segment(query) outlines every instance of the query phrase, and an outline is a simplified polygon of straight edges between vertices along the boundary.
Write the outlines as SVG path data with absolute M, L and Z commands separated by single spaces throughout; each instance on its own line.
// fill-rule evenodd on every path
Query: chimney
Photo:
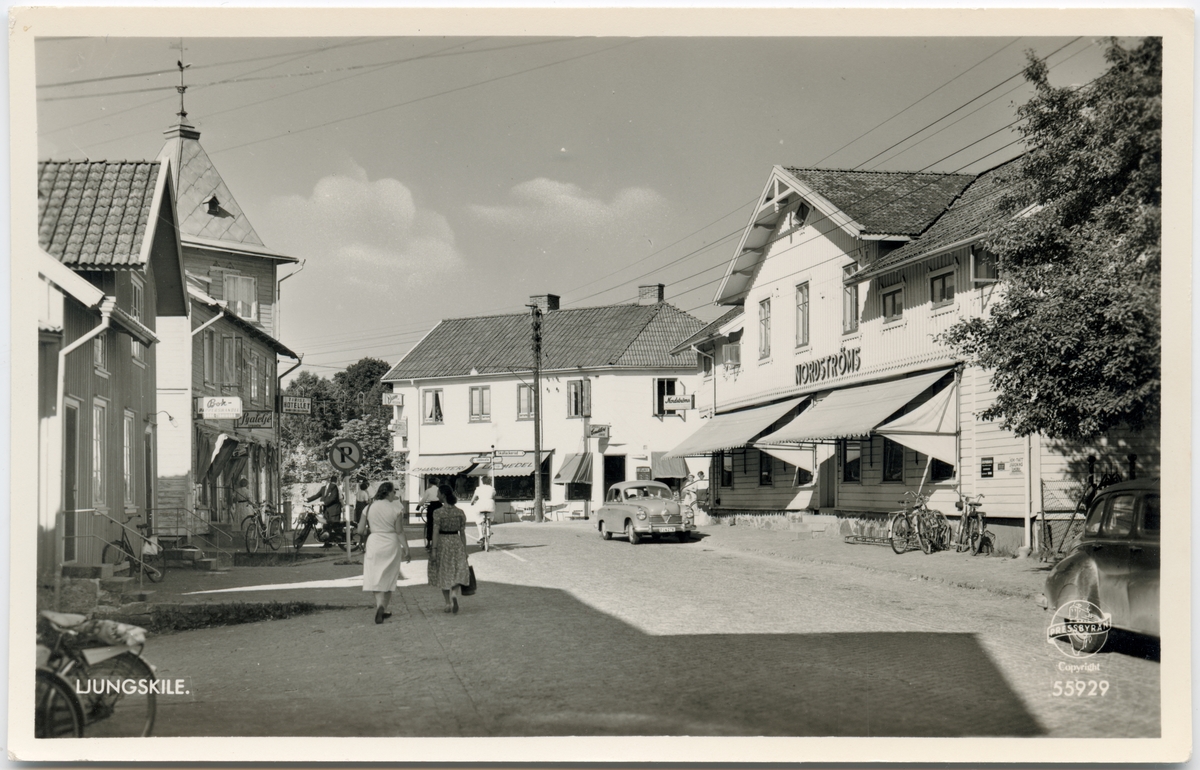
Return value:
M 660 303 L 664 301 L 664 284 L 661 283 L 657 284 L 639 286 L 638 301 L 638 305 L 650 305 Z
M 555 310 L 559 310 L 559 305 L 560 299 L 559 295 L 549 294 L 543 295 L 530 295 L 530 303 L 539 307 L 542 312 Z

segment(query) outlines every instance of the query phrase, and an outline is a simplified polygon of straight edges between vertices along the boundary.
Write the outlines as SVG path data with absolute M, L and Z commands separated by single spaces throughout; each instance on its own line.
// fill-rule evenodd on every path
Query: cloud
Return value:
M 616 232 L 632 222 L 646 218 L 665 204 L 665 199 L 651 188 L 629 187 L 616 192 L 609 201 L 589 195 L 578 185 L 540 177 L 516 185 L 510 191 L 513 204 L 496 206 L 474 205 L 468 207 L 471 213 L 488 224 L 518 230 L 532 230 L 562 234 L 583 230 L 594 235 L 605 231 Z
M 422 285 L 456 271 L 464 262 L 455 245 L 455 235 L 444 215 L 417 206 L 409 189 L 395 178 L 370 180 L 363 168 L 355 167 L 350 173 L 327 176 L 318 181 L 309 195 L 275 196 L 269 203 L 269 214 L 279 237 L 269 241 L 282 252 L 307 259 L 307 267 L 326 274 L 334 270 L 345 280 L 365 286 L 395 286 L 398 279 L 409 286 Z

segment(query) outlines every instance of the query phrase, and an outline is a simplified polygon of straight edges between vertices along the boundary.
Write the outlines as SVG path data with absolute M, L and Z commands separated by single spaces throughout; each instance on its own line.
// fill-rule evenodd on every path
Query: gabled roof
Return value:
M 688 349 L 692 346 L 711 340 L 719 335 L 719 329 L 731 320 L 745 311 L 740 305 L 731 309 L 690 336 L 680 342 L 672 349 L 671 353 L 678 353 Z
M 955 197 L 974 180 L 975 176 L 968 174 L 912 173 L 799 168 L 786 167 L 786 171 L 832 203 L 855 222 L 863 235 L 919 235 L 941 214 Z
M 543 371 L 572 370 L 578 368 L 695 368 L 695 355 L 691 352 L 672 356 L 671 351 L 679 342 L 705 325 L 701 321 L 665 302 L 648 305 L 618 305 L 546 311 L 543 316 Z M 505 315 L 443 320 L 382 378 L 386 381 L 464 376 L 471 373 L 490 374 L 532 370 L 533 363 L 530 315 L 522 313 Z
M 216 299 L 189 283 L 188 292 L 192 300 L 223 313 L 230 322 L 244 331 L 250 336 L 263 342 L 275 352 L 300 361 L 299 356 L 273 337 L 255 325 L 227 310 L 227 303 Z
M 148 263 L 153 232 L 157 203 L 155 192 L 163 166 L 159 162 L 139 161 L 50 161 L 38 163 L 38 214 L 39 242 L 41 247 L 69 268 L 84 269 L 143 268 Z
M 190 245 L 215 246 L 227 243 L 232 249 L 289 262 L 298 261 L 293 258 L 275 254 L 267 249 L 199 141 L 200 133 L 184 122 L 166 131 L 167 139 L 158 158 L 172 158 L 174 164 L 181 238 Z M 211 214 L 209 202 L 215 195 L 216 203 Z
M 1019 157 L 980 174 L 975 180 L 937 221 L 933 223 L 921 237 L 904 245 L 877 262 L 856 273 L 851 279 L 857 281 L 882 274 L 935 253 L 982 237 L 1000 222 L 1004 215 L 1000 208 L 1003 195 L 1011 183 L 1012 174 L 1019 169 L 1023 156 Z

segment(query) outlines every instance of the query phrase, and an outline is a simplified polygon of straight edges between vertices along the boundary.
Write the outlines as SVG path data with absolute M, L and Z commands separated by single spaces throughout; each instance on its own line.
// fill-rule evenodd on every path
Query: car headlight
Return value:
M 639 520 L 645 520 L 647 516 L 646 509 L 639 507 L 636 510 L 636 515 Z

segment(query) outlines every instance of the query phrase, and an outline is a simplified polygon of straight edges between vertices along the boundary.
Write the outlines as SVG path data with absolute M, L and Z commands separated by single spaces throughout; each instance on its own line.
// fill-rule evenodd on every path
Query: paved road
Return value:
M 197 631 L 156 638 L 146 651 L 162 678 L 186 680 L 187 695 L 161 697 L 157 735 L 537 736 L 542 735 L 1010 736 L 1157 736 L 1159 720 L 1159 664 L 1121 653 L 1097 656 L 1099 670 L 1075 675 L 1059 670 L 1069 660 L 1044 641 L 1047 616 L 1024 599 L 839 565 L 796 562 L 719 548 L 714 537 L 679 545 L 673 537 L 632 547 L 622 540 L 605 541 L 579 523 L 498 527 L 499 550 L 471 555 L 482 585 L 457 616 L 442 613 L 441 593 L 423 584 L 424 561 L 413 562 L 393 604 L 395 616 L 376 627 L 368 597 L 353 587 L 324 587 L 331 602 L 361 602 L 361 609 L 333 610 L 302 618 Z M 1055 696 L 1055 683 L 1075 679 L 1108 683 L 1105 695 Z

